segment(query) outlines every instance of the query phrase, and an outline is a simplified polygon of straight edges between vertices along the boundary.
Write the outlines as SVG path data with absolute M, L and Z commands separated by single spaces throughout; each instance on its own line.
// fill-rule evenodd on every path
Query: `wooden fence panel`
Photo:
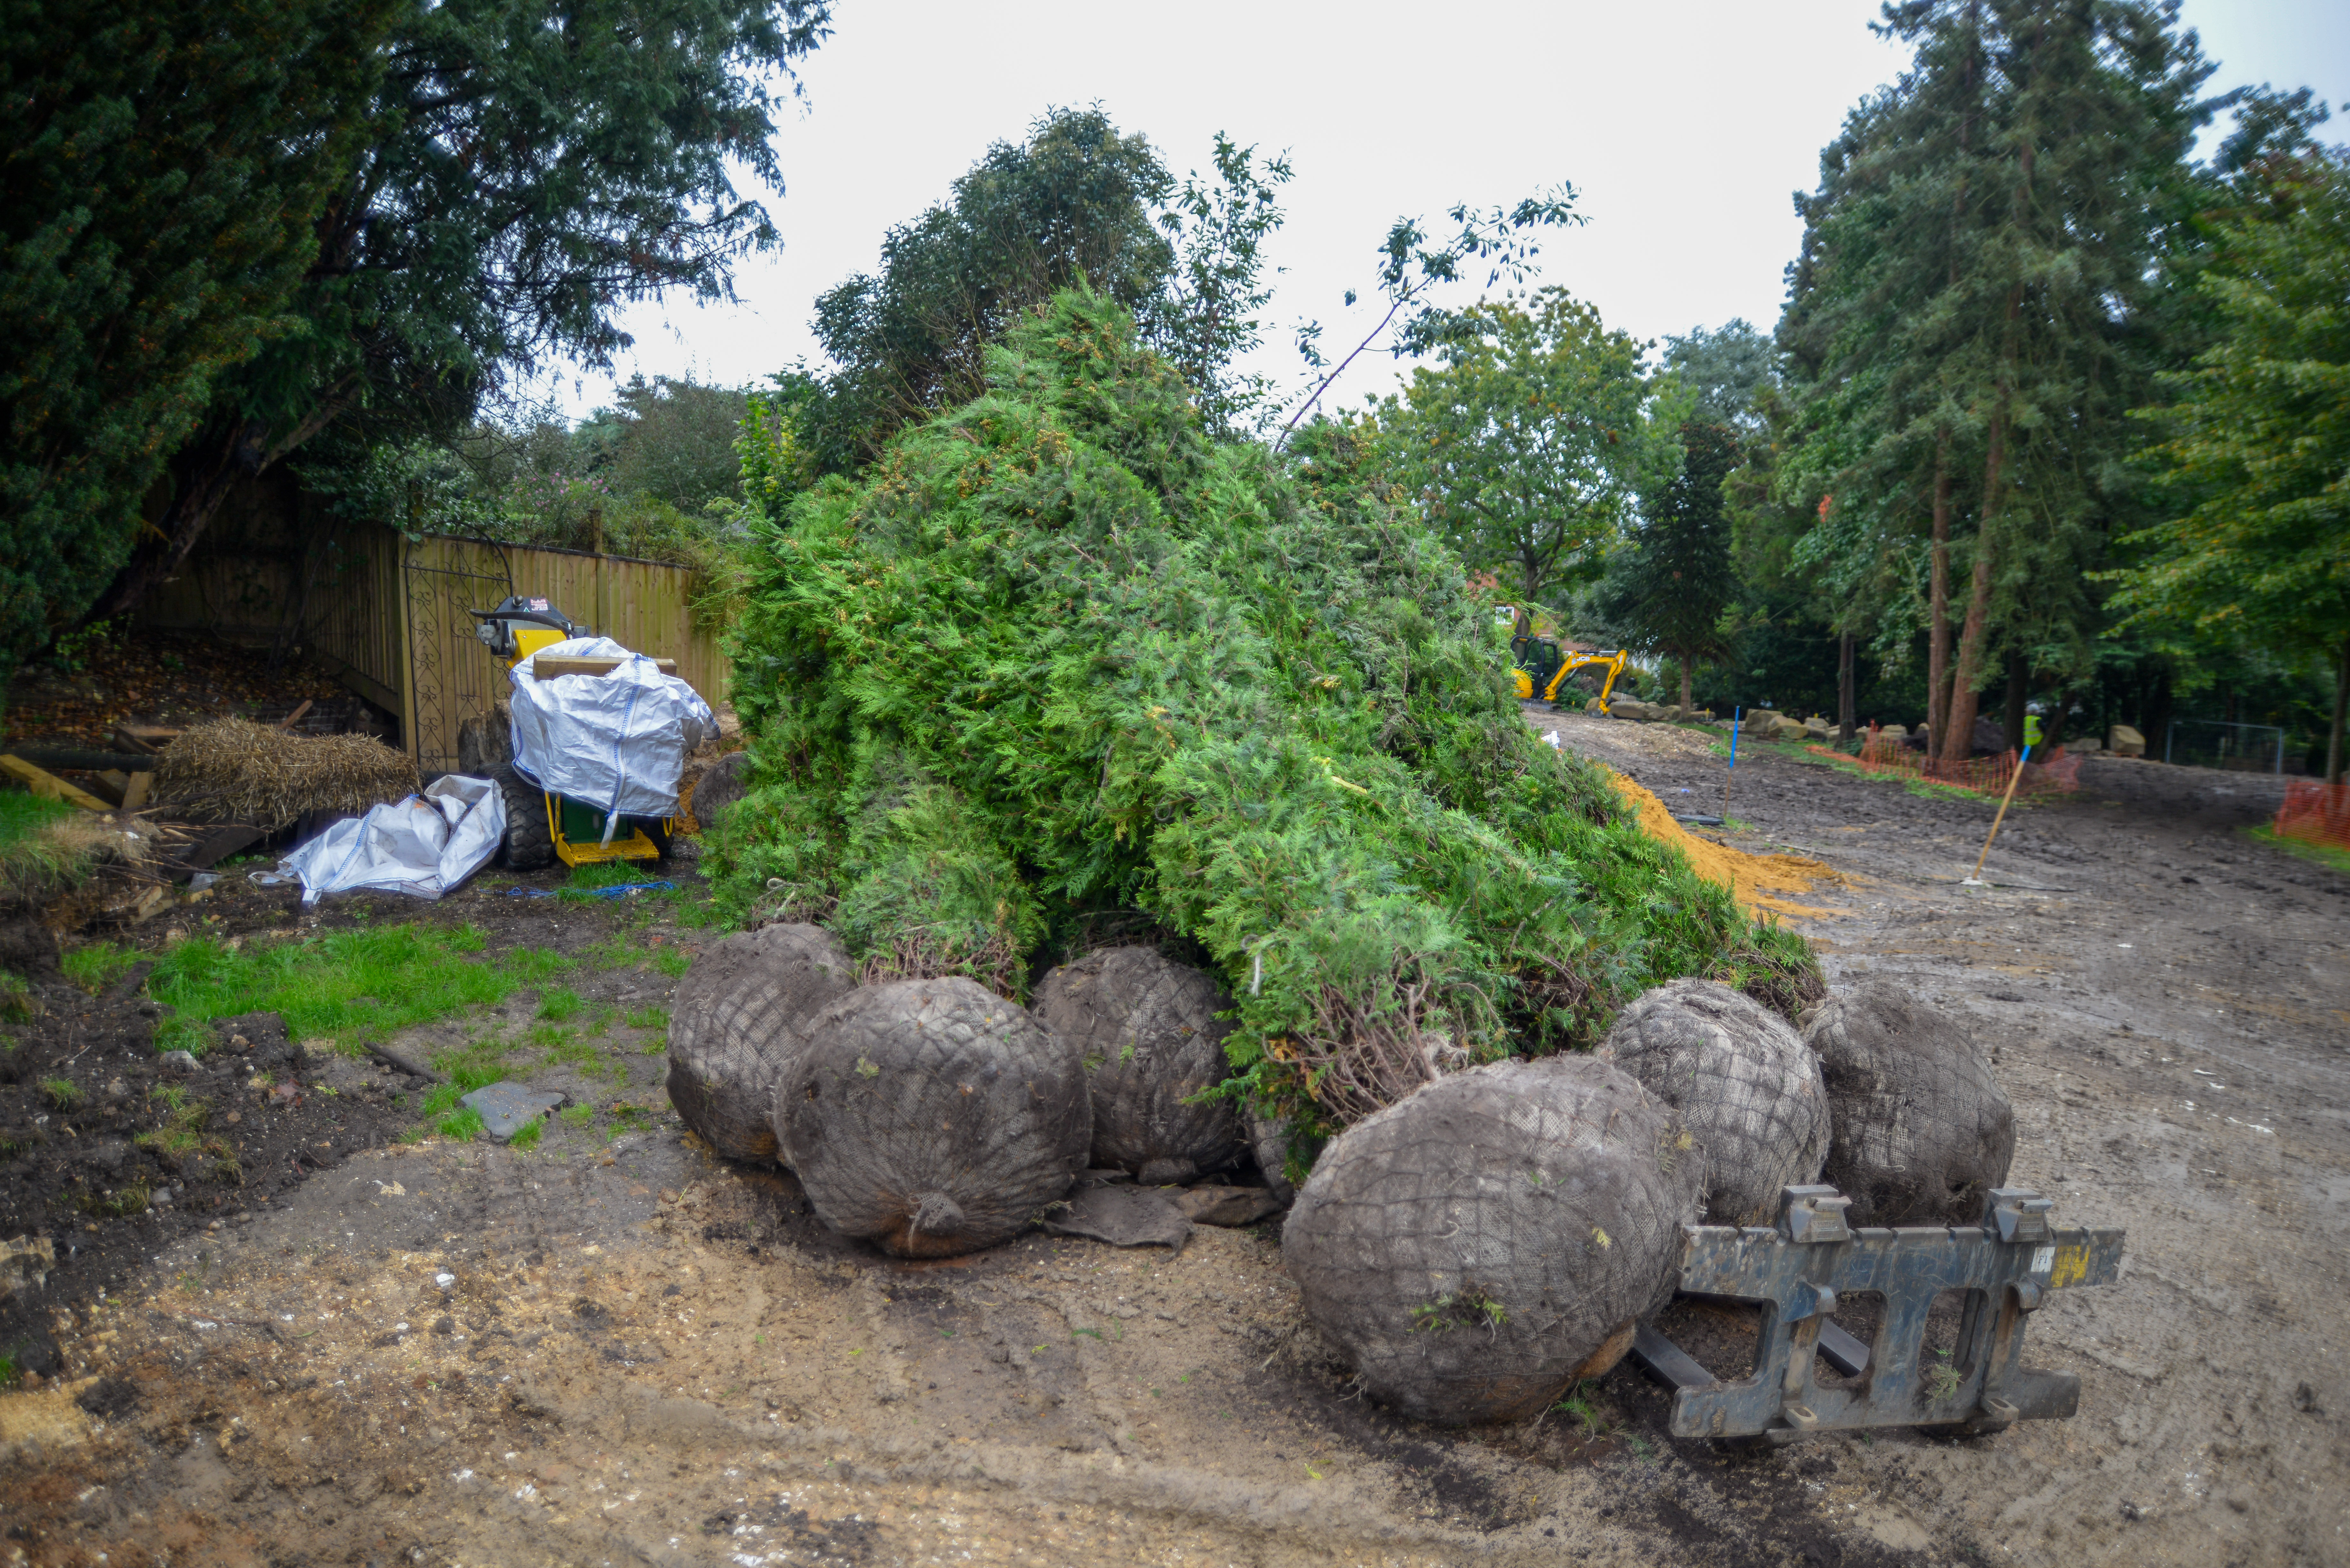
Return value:
M 466 717 L 484 711 L 508 681 L 503 666 L 478 639 L 471 608 L 490 608 L 507 593 L 546 599 L 561 612 L 637 651 L 676 659 L 678 674 L 714 706 L 723 699 L 726 666 L 715 634 L 693 627 L 688 605 L 691 570 L 661 563 L 567 551 L 491 545 L 474 540 L 434 535 L 408 543 L 403 574 L 410 652 L 402 727 L 421 769 L 454 769 L 457 728 Z
M 198 555 L 139 614 L 143 624 L 203 631 L 241 640 L 306 644 L 346 686 L 398 718 L 403 745 L 427 772 L 456 767 L 456 730 L 464 719 L 485 711 L 508 684 L 504 667 L 479 640 L 471 610 L 491 608 L 510 592 L 546 598 L 567 614 L 639 652 L 676 659 L 677 672 L 714 706 L 723 700 L 728 671 L 716 634 L 693 627 L 689 606 L 691 569 L 650 560 L 507 545 L 442 535 L 407 539 L 388 525 L 333 524 L 298 528 L 272 518 L 274 532 Z

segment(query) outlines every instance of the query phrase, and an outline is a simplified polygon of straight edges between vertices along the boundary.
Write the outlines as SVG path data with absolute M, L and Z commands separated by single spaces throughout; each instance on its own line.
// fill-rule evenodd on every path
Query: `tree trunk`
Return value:
M 1938 438 L 1932 510 L 1930 560 L 1930 610 L 1928 659 L 1928 722 L 1929 754 L 1939 755 L 1945 736 L 1950 703 L 1949 551 L 1950 499 L 1950 434 L 1944 430 Z
M 1680 706 L 1685 717 L 1692 707 L 1691 680 L 1691 659 L 1685 652 L 1679 659 L 1679 680 Z
M 1991 426 L 1985 491 L 1971 570 L 1967 610 L 1960 636 L 1947 715 L 1947 727 L 1939 754 L 1946 761 L 1965 761 L 1971 752 L 1973 724 L 1978 712 L 1978 685 L 1981 679 L 1998 511 L 2000 473 L 2003 465 L 2005 435 L 2003 416 L 1995 417 Z
M 2350 708 L 2350 636 L 2345 636 L 2337 670 L 2337 683 L 2328 742 L 2325 778 L 2329 784 L 2340 784 L 2344 778 L 2345 708 Z
M 1845 631 L 1840 637 L 1838 695 L 1839 735 L 1842 743 L 1849 744 L 1854 740 L 1856 725 L 1856 697 L 1855 666 L 1855 639 L 1851 631 Z
M 2027 662 L 2020 657 L 2012 656 L 2009 661 L 2007 688 L 2003 718 L 2003 736 L 2007 751 L 2021 753 L 2027 727 L 2027 713 L 2030 684 Z
M 174 473 L 176 493 L 154 528 L 159 537 L 146 537 L 87 618 L 107 618 L 128 612 L 178 571 L 239 479 L 256 477 L 326 428 L 356 400 L 361 389 L 356 374 L 322 392 L 308 414 L 286 434 L 272 444 L 268 424 L 250 419 L 206 429 L 185 452 L 196 454 Z
M 237 480 L 257 474 L 267 462 L 267 426 L 251 420 L 206 432 L 210 441 L 188 468 L 177 475 L 176 492 L 151 535 L 143 535 L 140 544 L 90 613 L 91 619 L 109 618 L 130 611 L 171 576 L 184 561 Z

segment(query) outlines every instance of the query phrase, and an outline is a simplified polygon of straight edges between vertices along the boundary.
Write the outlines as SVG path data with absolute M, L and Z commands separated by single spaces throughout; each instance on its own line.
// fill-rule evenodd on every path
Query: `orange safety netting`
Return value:
M 2317 780 L 2299 779 L 2288 782 L 2286 796 L 2274 819 L 2272 827 L 2277 836 L 2350 850 L 2350 783 L 2329 784 Z
M 1856 759 L 1824 746 L 1809 746 L 1807 750 L 1856 763 L 1866 772 L 1897 774 L 1994 795 L 2004 795 L 2018 764 L 2017 753 L 2012 751 L 2000 755 L 1960 762 L 1947 762 L 1884 737 L 1879 728 L 1872 725 Z M 2022 763 L 2022 776 L 2016 783 L 2017 794 L 2073 792 L 2079 788 L 2080 758 L 2065 754 L 2061 745 L 2051 752 L 2045 760 Z

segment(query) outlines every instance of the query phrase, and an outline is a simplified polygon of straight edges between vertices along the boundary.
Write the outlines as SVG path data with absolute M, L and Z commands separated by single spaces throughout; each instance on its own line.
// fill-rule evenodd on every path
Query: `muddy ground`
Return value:
M 967 1260 L 898 1264 L 824 1234 L 786 1175 L 714 1162 L 686 1138 L 659 1096 L 658 1031 L 624 1022 L 671 983 L 655 954 L 705 940 L 673 909 L 612 910 L 479 892 L 431 916 L 514 921 L 498 940 L 562 943 L 582 961 L 565 982 L 612 1015 L 590 1061 L 531 1037 L 534 995 L 390 1043 L 411 1054 L 512 1040 L 514 1071 L 571 1092 L 583 1109 L 529 1152 L 431 1139 L 359 1150 L 223 1222 L 164 1235 L 106 1292 L 59 1282 L 54 1375 L 0 1400 L 0 1558 L 37 1563 L 2350 1563 L 2350 1383 L 2343 1356 L 2350 1280 L 2350 879 L 2243 839 L 2273 802 L 2259 777 L 2093 762 L 2082 794 L 2012 814 L 1982 890 L 1959 888 L 1993 809 L 1856 777 L 1783 748 L 1742 749 L 1729 800 L 1730 843 L 1814 855 L 1844 876 L 1808 897 L 1830 981 L 1885 975 L 1938 1000 L 1991 1048 L 2019 1113 L 2016 1182 L 2056 1195 L 2064 1220 L 2129 1229 L 2120 1282 L 2057 1296 L 2034 1320 L 2033 1360 L 2083 1376 L 2080 1416 L 1981 1439 L 1833 1437 L 1753 1455 L 1669 1438 L 1664 1398 L 1627 1366 L 1535 1427 L 1459 1433 L 1402 1422 L 1358 1398 L 1297 1315 L 1274 1227 L 1197 1231 L 1180 1254 L 1038 1236 Z M 1537 712 L 1535 722 L 1688 808 L 1721 814 L 1721 761 L 1701 732 Z

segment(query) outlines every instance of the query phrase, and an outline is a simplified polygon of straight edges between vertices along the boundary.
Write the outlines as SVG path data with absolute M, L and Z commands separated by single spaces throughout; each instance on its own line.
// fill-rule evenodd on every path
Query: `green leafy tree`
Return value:
M 618 495 L 648 494 L 688 514 L 701 512 L 714 501 L 739 501 L 742 466 L 735 448 L 741 423 L 748 412 L 747 396 L 742 389 L 702 385 L 690 379 L 637 377 L 617 389 L 615 406 L 588 417 L 572 435 L 573 445 L 582 448 L 582 467 L 605 479 Z
M 317 214 L 311 260 L 291 303 L 292 326 L 232 375 L 217 379 L 203 422 L 171 462 L 172 493 L 151 533 L 99 604 L 100 615 L 126 610 L 186 557 L 233 484 L 281 461 L 332 425 L 349 425 L 359 446 L 462 431 L 484 389 L 512 369 L 559 354 L 599 367 L 629 341 L 617 315 L 626 304 L 679 288 L 706 298 L 725 296 L 735 258 L 777 241 L 764 206 L 737 191 L 738 173 L 779 189 L 782 176 L 771 143 L 777 94 L 794 91 L 794 65 L 827 36 L 827 0 L 447 0 L 402 7 L 380 55 L 380 87 L 366 108 L 364 140 L 354 166 Z M 299 145 L 334 122 L 288 115 L 275 127 L 287 145 Z
M 871 460 L 899 428 L 977 394 L 984 383 L 987 348 L 1057 291 L 1081 280 L 1133 313 L 1143 337 L 1186 378 L 1212 434 L 1230 436 L 1252 422 L 1271 395 L 1265 379 L 1235 371 L 1233 360 L 1262 339 L 1259 313 L 1270 296 L 1263 246 L 1284 220 L 1277 190 L 1292 177 L 1288 163 L 1216 136 L 1211 177 L 1192 172 L 1179 185 L 1145 137 L 1123 132 L 1097 108 L 1048 110 L 1022 144 L 999 143 L 954 184 L 949 199 L 887 235 L 879 271 L 852 277 L 820 296 L 814 327 L 833 368 L 799 384 L 794 400 L 802 422 L 799 443 L 816 472 L 847 472 Z
M 1690 416 L 1693 421 L 1727 427 L 1741 438 L 1756 431 L 1762 426 L 1762 400 L 1778 386 L 1777 349 L 1769 337 L 1741 317 L 1734 317 L 1717 330 L 1698 327 L 1686 336 L 1666 336 L 1665 367 L 1693 399 Z
M 1513 207 L 1477 208 L 1463 202 L 1447 211 L 1452 232 L 1448 235 L 1432 234 L 1420 218 L 1398 218 L 1379 248 L 1377 290 L 1388 306 L 1362 339 L 1333 364 L 1322 348 L 1323 324 L 1316 318 L 1299 322 L 1295 343 L 1306 369 L 1310 384 L 1283 425 L 1283 441 L 1314 411 L 1326 393 L 1354 361 L 1367 352 L 1383 352 L 1397 359 L 1429 354 L 1444 343 L 1475 337 L 1482 327 L 1466 315 L 1434 304 L 1431 296 L 1440 286 L 1465 281 L 1482 265 L 1487 289 L 1504 280 L 1522 285 L 1537 271 L 1543 228 L 1578 226 L 1587 221 L 1572 211 L 1575 192 L 1565 184 L 1524 199 Z M 1359 296 L 1350 288 L 1343 300 L 1351 308 Z
M 1628 546 L 1612 560 L 1596 597 L 1598 612 L 1638 649 L 1669 655 L 1679 666 L 1680 704 L 1691 706 L 1692 666 L 1727 652 L 1731 644 L 1721 624 L 1737 596 L 1739 585 L 1722 485 L 1740 462 L 1741 448 L 1735 431 L 1724 424 L 1691 421 L 1680 427 L 1682 463 L 1648 498 L 1629 532 Z
M 2165 428 L 2170 438 L 2155 449 L 2165 493 L 2188 508 L 2123 541 L 2145 554 L 2139 562 L 2110 574 L 2126 622 L 2187 636 L 2194 642 L 2324 654 L 2336 666 L 2335 695 L 2327 747 L 2326 777 L 2343 777 L 2345 704 L 2350 701 L 2350 167 L 2339 153 L 2307 164 L 2278 189 L 2293 204 L 2286 216 L 2230 222 L 2218 232 L 2218 259 L 2198 280 L 2220 327 L 2219 341 L 2189 370 L 2164 378 L 2175 400 L 2141 412 Z
M 1652 381 L 1643 369 L 1641 343 L 1603 325 L 1596 309 L 1555 286 L 1473 306 L 1449 318 L 1437 368 L 1417 367 L 1405 391 L 1381 404 L 1377 415 L 1395 479 L 1419 493 L 1429 516 L 1473 566 L 1506 568 L 1522 599 L 1532 604 L 1555 588 L 1595 576 L 1633 511 L 1642 483 L 1661 483 L 1678 458 L 1669 420 L 1659 427 L 1651 421 Z
M 195 427 L 225 372 L 301 327 L 288 306 L 317 254 L 317 218 L 349 179 L 382 60 L 377 47 L 396 10 L 387 0 L 227 6 L 88 0 L 74 5 L 8 5 L 0 58 L 0 338 L 8 348 L 0 364 L 0 677 L 78 618 L 122 565 L 141 525 L 141 504 L 173 447 Z

